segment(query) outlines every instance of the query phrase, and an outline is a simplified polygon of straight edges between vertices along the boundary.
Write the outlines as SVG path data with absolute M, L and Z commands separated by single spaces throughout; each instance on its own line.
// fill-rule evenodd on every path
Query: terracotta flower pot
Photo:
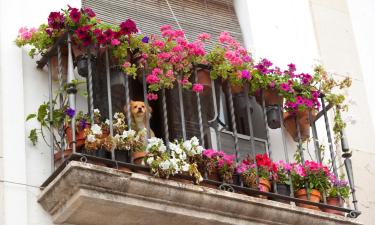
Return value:
M 260 178 L 259 177 L 259 182 L 258 189 L 263 192 L 270 192 L 271 188 L 271 184 L 269 180 L 268 179 Z M 257 196 L 264 199 L 266 199 L 269 197 L 262 195 Z
M 343 207 L 344 201 L 344 199 L 340 197 L 328 197 L 327 199 L 326 197 L 327 204 L 330 205 L 339 207 Z M 335 214 L 338 215 L 343 216 L 346 214 L 343 212 L 331 209 L 323 208 L 322 211 L 329 213 Z
M 76 129 L 76 149 L 80 149 L 85 145 L 86 135 L 87 130 L 90 129 L 90 125 L 86 125 L 86 128 L 82 130 L 80 130 Z M 70 126 L 65 126 L 64 131 L 65 129 L 66 136 L 66 140 L 68 144 L 69 148 L 72 148 L 72 130 Z
M 302 141 L 304 141 L 310 137 L 310 127 L 309 116 L 309 112 L 310 111 L 306 110 L 302 112 L 299 111 L 295 114 L 289 112 L 285 112 L 284 115 L 284 124 L 287 131 L 290 134 L 294 141 L 298 142 L 298 133 L 296 121 L 296 115 L 298 115 L 298 122 L 300 129 L 300 136 Z M 316 114 L 313 110 L 312 115 L 313 119 Z
M 312 189 L 310 195 L 310 199 L 308 199 L 306 189 L 304 188 L 302 189 L 300 189 L 295 192 L 295 197 L 299 199 L 308 200 L 312 202 L 320 203 L 321 195 L 319 191 L 315 189 Z M 321 211 L 318 206 L 309 205 L 300 203 L 296 203 L 296 205 L 300 207 L 312 209 L 316 210 Z
M 283 97 L 278 94 L 279 93 L 277 89 L 267 89 L 263 90 L 265 102 L 265 106 L 276 105 L 283 105 Z M 261 94 L 258 94 L 255 96 L 257 101 L 260 105 L 263 105 L 263 102 Z
M 211 86 L 212 88 L 211 82 L 210 71 L 207 69 L 200 69 L 198 70 L 197 71 L 197 82 L 203 85 L 204 86 L 203 91 L 201 94 L 205 96 L 207 96 L 211 91 Z
M 132 156 L 134 164 L 141 165 L 144 158 L 147 154 L 146 152 L 132 152 Z

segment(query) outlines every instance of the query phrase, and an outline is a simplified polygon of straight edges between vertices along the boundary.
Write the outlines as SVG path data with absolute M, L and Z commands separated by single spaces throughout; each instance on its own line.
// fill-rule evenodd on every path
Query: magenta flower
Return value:
M 125 62 L 122 66 L 125 68 L 129 68 L 131 65 L 131 63 L 129 62 Z
M 54 29 L 60 29 L 64 27 L 64 24 L 65 18 L 63 14 L 59 12 L 51 12 L 49 15 L 48 19 L 48 23 L 49 27 L 50 27 Z
M 76 8 L 72 8 L 69 15 L 71 19 L 74 23 L 79 23 L 80 21 L 81 15 L 80 10 Z
M 166 30 L 170 30 L 171 28 L 171 26 L 169 25 L 163 25 L 163 27 L 162 25 L 160 29 L 162 32 Z
M 208 158 L 212 158 L 215 154 L 216 156 L 217 151 L 216 151 L 212 149 L 206 149 L 201 153 Z
M 112 39 L 111 41 L 111 45 L 114 46 L 116 46 L 120 44 L 120 41 L 117 39 Z
M 202 41 L 205 41 L 210 39 L 211 37 L 212 36 L 206 33 L 202 33 L 198 35 L 198 39 Z
M 83 9 L 83 10 L 85 14 L 89 17 L 91 17 L 91 18 L 96 16 L 95 12 L 90 8 L 86 7 Z
M 193 84 L 192 90 L 197 93 L 199 93 L 203 91 L 204 87 L 202 84 L 196 83 L 197 84 Z
M 121 23 L 120 26 L 120 27 L 122 34 L 124 34 L 128 35 L 132 33 L 137 33 L 138 31 L 138 30 L 136 26 L 135 22 L 130 19 L 125 20 L 127 21 Z
M 245 79 L 250 80 L 251 78 L 251 76 L 248 70 L 242 70 L 241 75 L 242 73 L 242 78 Z
M 280 87 L 283 91 L 290 91 L 291 89 L 289 85 L 290 84 L 282 83 L 281 82 Z

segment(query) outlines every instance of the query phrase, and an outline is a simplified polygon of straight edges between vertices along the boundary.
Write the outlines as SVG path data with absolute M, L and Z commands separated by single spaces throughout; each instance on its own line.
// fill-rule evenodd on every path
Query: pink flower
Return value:
M 159 40 L 156 40 L 151 44 L 155 47 L 163 48 L 164 46 L 164 42 L 163 42 Z
M 129 68 L 131 65 L 131 63 L 129 62 L 125 62 L 123 65 L 124 68 Z
M 206 149 L 201 153 L 208 158 L 212 158 L 217 152 L 215 150 L 211 149 Z
M 192 90 L 197 93 L 198 93 L 202 92 L 204 88 L 202 84 L 196 83 L 197 84 L 193 84 Z
M 240 73 L 242 74 L 242 78 L 245 79 L 250 80 L 251 78 L 251 76 L 248 70 L 244 70 Z
M 169 25 L 163 25 L 162 27 L 161 25 L 160 31 L 162 31 L 162 32 L 166 30 L 170 30 L 171 28 L 171 26 Z
M 112 39 L 111 41 L 111 45 L 116 46 L 120 44 L 120 41 L 117 39 Z
M 147 95 L 147 99 L 150 101 L 159 99 L 158 98 L 158 95 L 153 93 L 148 93 Z
M 76 8 L 72 8 L 69 15 L 71 19 L 74 23 L 79 23 L 81 16 L 80 10 Z
M 222 43 L 231 42 L 232 40 L 231 36 L 230 36 L 229 32 L 224 31 L 224 32 L 221 33 L 219 37 L 219 41 Z
M 146 82 L 149 84 L 155 84 L 159 83 L 160 79 L 158 78 L 159 77 L 153 74 L 149 74 L 146 78 Z
M 212 36 L 206 33 L 202 33 L 198 35 L 198 39 L 200 39 L 202 41 L 209 40 L 211 37 Z
M 171 54 L 166 52 L 161 52 L 163 53 L 160 53 L 157 55 L 158 59 L 164 60 L 168 60 L 171 56 Z
M 299 176 L 304 177 L 306 176 L 305 170 L 303 166 L 299 164 L 295 166 L 295 171 Z

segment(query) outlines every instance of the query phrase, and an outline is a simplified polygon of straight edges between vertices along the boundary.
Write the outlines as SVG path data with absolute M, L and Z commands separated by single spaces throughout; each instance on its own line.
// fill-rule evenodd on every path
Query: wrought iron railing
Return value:
M 228 133 L 228 125 L 220 119 L 219 101 L 221 93 L 216 90 L 226 88 L 225 92 L 227 96 L 229 111 L 230 134 L 233 138 L 236 161 L 240 161 L 240 149 L 235 110 L 233 102 L 233 96 L 230 85 L 223 85 L 219 82 L 212 80 L 210 97 L 213 105 L 213 117 L 204 121 L 202 117 L 202 109 L 207 106 L 202 106 L 202 97 L 200 93 L 196 93 L 197 123 L 199 127 L 199 138 L 203 146 L 208 147 L 214 146 L 221 150 L 223 130 Z M 290 196 L 281 195 L 277 193 L 277 189 L 273 192 L 263 192 L 256 189 L 245 187 L 239 177 L 235 177 L 233 184 L 223 183 L 207 179 L 206 173 L 203 183 L 216 185 L 222 190 L 266 196 L 270 198 L 284 200 L 292 204 L 301 203 L 335 210 L 347 213 L 348 217 L 356 218 L 360 213 L 358 209 L 351 163 L 351 154 L 347 141 L 345 131 L 343 131 L 341 141 L 342 155 L 351 190 L 352 206 L 347 208 L 334 206 L 326 204 L 326 194 L 323 195 L 323 204 L 300 199 L 294 197 L 293 186 L 290 184 Z M 58 64 L 57 69 L 59 87 L 67 86 L 66 90 L 69 97 L 69 107 L 76 110 L 76 97 L 77 89 L 74 80 L 74 64 L 72 52 L 72 41 L 70 33 L 66 33 L 58 40 L 48 53 L 44 55 L 38 63 L 38 68 L 42 68 L 47 64 L 49 77 L 49 109 L 51 122 L 53 118 L 53 98 L 51 57 L 57 55 Z M 72 154 L 65 159 L 62 151 L 61 155 L 63 163 L 53 171 L 53 173 L 42 186 L 47 186 L 65 166 L 68 161 L 73 160 L 101 162 L 114 168 L 125 166 L 131 169 L 147 171 L 149 167 L 133 164 L 131 159 L 127 162 L 116 161 L 113 150 L 110 159 L 100 158 L 77 151 L 76 144 L 74 116 L 71 121 L 72 137 Z M 322 110 L 313 118 L 310 112 L 309 117 L 315 151 L 315 157 L 318 162 L 322 161 L 316 122 L 320 119 L 324 119 L 325 126 L 331 160 L 333 173 L 338 176 L 337 160 L 328 117 L 328 112 L 332 107 L 324 102 L 324 98 L 321 98 Z M 88 111 L 92 125 L 94 123 L 94 100 L 93 77 L 91 54 L 96 48 L 87 48 L 88 66 L 87 82 L 88 100 Z M 113 126 L 112 119 L 113 115 L 111 89 L 111 68 L 109 56 L 109 49 L 105 49 L 105 56 L 104 61 L 107 88 L 108 114 L 110 132 L 113 136 Z M 249 132 L 248 142 L 254 160 L 256 158 L 255 143 L 259 138 L 255 137 L 252 119 L 253 114 L 249 100 L 245 101 L 246 113 Z M 170 141 L 170 130 L 168 117 L 166 90 L 162 88 L 161 95 L 162 127 L 166 144 Z M 179 104 L 174 107 L 179 107 L 180 113 L 181 138 L 186 139 L 187 135 L 183 92 L 185 92 L 178 82 L 177 91 Z M 270 146 L 267 111 L 264 94 L 263 92 L 261 103 L 266 132 L 265 147 L 271 159 L 274 152 L 282 150 Z M 129 82 L 128 76 L 124 75 L 125 100 L 127 124 L 131 128 Z M 281 125 L 281 132 L 283 143 L 282 149 L 286 163 L 290 162 L 286 140 L 285 126 Z M 68 50 L 67 77 L 63 79 L 62 46 L 67 46 Z M 144 103 L 148 106 L 146 76 L 147 67 L 141 70 Z M 305 161 L 302 146 L 302 141 L 299 123 L 296 122 L 298 135 L 298 150 L 300 154 L 302 165 Z M 274 110 L 278 110 L 279 119 L 283 122 L 282 107 L 278 106 L 271 106 Z M 197 68 L 210 69 L 209 66 L 197 65 L 194 70 L 194 78 L 197 82 Z M 149 116 L 146 112 L 147 137 L 150 137 L 150 129 Z M 204 131 L 207 127 L 214 130 L 215 136 L 205 135 Z M 54 161 L 54 155 L 56 151 L 51 143 L 52 167 L 55 168 Z M 60 148 L 63 152 L 67 145 L 63 139 L 60 142 Z M 60 107 L 63 107 L 62 94 L 60 94 Z M 59 132 L 63 138 L 64 129 L 60 127 Z M 51 142 L 55 141 L 52 133 L 51 133 Z M 259 185 L 259 177 L 257 173 L 256 181 Z M 182 175 L 176 175 L 188 179 L 193 179 Z M 211 139 L 206 143 L 207 138 Z

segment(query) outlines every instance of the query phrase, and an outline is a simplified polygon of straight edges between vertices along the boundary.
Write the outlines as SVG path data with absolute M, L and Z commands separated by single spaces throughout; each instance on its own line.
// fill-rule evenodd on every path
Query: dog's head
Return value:
M 146 114 L 146 113 L 151 113 L 152 111 L 151 107 L 147 107 L 149 108 L 147 110 L 145 103 L 141 101 L 131 101 L 130 104 L 130 110 L 132 117 L 137 118 L 145 118 Z M 127 107 L 125 105 L 124 109 L 125 113 L 127 111 Z M 148 115 L 151 116 L 150 114 Z

